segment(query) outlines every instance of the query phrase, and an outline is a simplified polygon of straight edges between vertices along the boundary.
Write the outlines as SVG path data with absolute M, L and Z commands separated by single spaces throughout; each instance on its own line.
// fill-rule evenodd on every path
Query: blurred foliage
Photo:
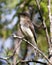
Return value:
M 20 48 L 20 53 L 22 57 L 22 59 L 24 59 L 27 53 L 27 43 L 24 41 L 23 40 Z M 25 52 L 25 50 L 26 50 L 26 51 Z
M 18 24 L 16 23 L 16 24 L 13 29 L 4 29 L 5 26 L 7 26 L 6 22 L 4 25 L 1 19 L 2 19 L 2 14 L 4 14 L 7 15 L 12 12 L 12 10 L 15 10 L 17 12 L 13 15 L 13 19 L 14 19 L 16 16 L 18 16 L 18 13 L 19 13 L 27 9 L 28 9 L 28 6 L 33 4 L 34 10 L 38 12 L 37 4 L 36 4 L 35 0 L 25 0 L 26 1 L 25 7 L 22 8 L 18 7 L 20 6 L 20 4 L 24 2 L 24 0 L 0 0 L 0 36 L 3 36 L 3 38 L 6 38 L 11 35 L 12 33 L 18 29 Z M 45 35 L 45 32 L 42 30 L 41 31 L 37 30 L 37 34 L 38 34 L 38 45 L 40 49 L 42 49 L 43 51 L 46 52 L 47 49 L 48 48 L 47 41 L 46 41 L 46 35 Z M 49 31 L 49 24 L 51 24 L 49 23 L 49 19 L 48 19 L 48 8 L 47 7 L 48 6 L 48 3 L 47 0 L 39 0 L 40 1 L 41 11 L 44 18 L 46 22 L 46 23 L 48 30 Z M 9 21 L 9 24 L 14 21 L 12 20 Z M 27 48 L 23 44 L 22 47 Z M 24 50 L 24 49 L 21 49 L 21 50 Z M 8 13 L 8 12 L 10 12 Z M 12 21 L 10 22 L 10 21 Z M 6 21 L 7 22 L 7 21 Z M 2 23 L 2 24 L 1 24 Z M 11 26 L 12 27 L 12 26 Z M 50 32 L 49 32 L 50 33 Z M 24 43 L 24 42 L 23 42 Z
M 47 6 L 47 4 L 43 2 L 41 2 L 40 5 L 42 11 L 44 15 L 47 15 L 48 11 Z

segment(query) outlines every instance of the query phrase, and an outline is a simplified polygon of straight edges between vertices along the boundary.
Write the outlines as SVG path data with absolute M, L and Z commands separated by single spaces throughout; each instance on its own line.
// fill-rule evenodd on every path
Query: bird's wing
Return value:
M 37 42 L 36 37 L 37 39 L 36 33 L 34 27 L 34 26 L 31 22 L 30 20 L 29 23 L 29 27 L 31 30 L 34 36 L 36 42 Z

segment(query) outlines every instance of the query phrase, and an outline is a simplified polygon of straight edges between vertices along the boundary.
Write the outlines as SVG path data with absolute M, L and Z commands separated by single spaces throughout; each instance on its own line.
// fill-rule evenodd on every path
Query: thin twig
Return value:
M 13 53 L 10 57 L 6 58 L 9 59 L 15 55 L 16 51 L 19 47 L 21 43 L 21 41 L 16 48 L 15 48 Z
M 46 38 L 49 46 L 50 48 L 50 42 L 51 44 L 50 39 L 47 28 L 46 24 L 42 16 L 42 14 L 40 8 L 39 1 L 37 0 L 35 0 L 39 11 L 39 13 L 41 17 L 42 24 L 44 28 L 44 30 L 46 33 Z
M 47 65 L 47 63 L 39 61 L 33 60 L 21 60 L 19 61 L 18 61 L 16 65 L 19 63 L 26 63 L 33 62 L 42 64 Z
M 43 52 L 39 50 L 37 46 L 35 47 L 34 45 L 24 38 L 19 36 L 14 36 L 12 37 L 20 39 L 28 43 L 29 44 L 36 50 L 42 55 L 43 55 L 43 56 L 48 62 L 48 63 L 52 65 L 47 57 Z
M 2 58 L 0 57 L 1 60 L 5 60 L 9 65 L 10 63 L 7 58 Z

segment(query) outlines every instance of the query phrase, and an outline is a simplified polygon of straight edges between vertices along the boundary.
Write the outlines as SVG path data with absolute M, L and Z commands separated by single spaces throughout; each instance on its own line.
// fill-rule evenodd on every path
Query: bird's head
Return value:
M 28 18 L 30 18 L 29 14 L 26 12 L 22 12 L 24 13 L 19 13 L 20 21 L 21 22 L 25 22 L 23 21 L 28 20 Z
M 23 13 L 19 13 L 19 17 L 23 18 L 27 17 L 30 18 L 30 17 L 29 13 L 25 12 L 21 12 Z

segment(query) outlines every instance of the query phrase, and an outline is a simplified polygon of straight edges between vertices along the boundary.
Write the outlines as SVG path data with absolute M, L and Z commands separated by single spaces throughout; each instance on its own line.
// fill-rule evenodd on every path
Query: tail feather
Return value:
M 34 38 L 33 37 L 31 41 L 33 45 L 37 47 L 37 44 Z

